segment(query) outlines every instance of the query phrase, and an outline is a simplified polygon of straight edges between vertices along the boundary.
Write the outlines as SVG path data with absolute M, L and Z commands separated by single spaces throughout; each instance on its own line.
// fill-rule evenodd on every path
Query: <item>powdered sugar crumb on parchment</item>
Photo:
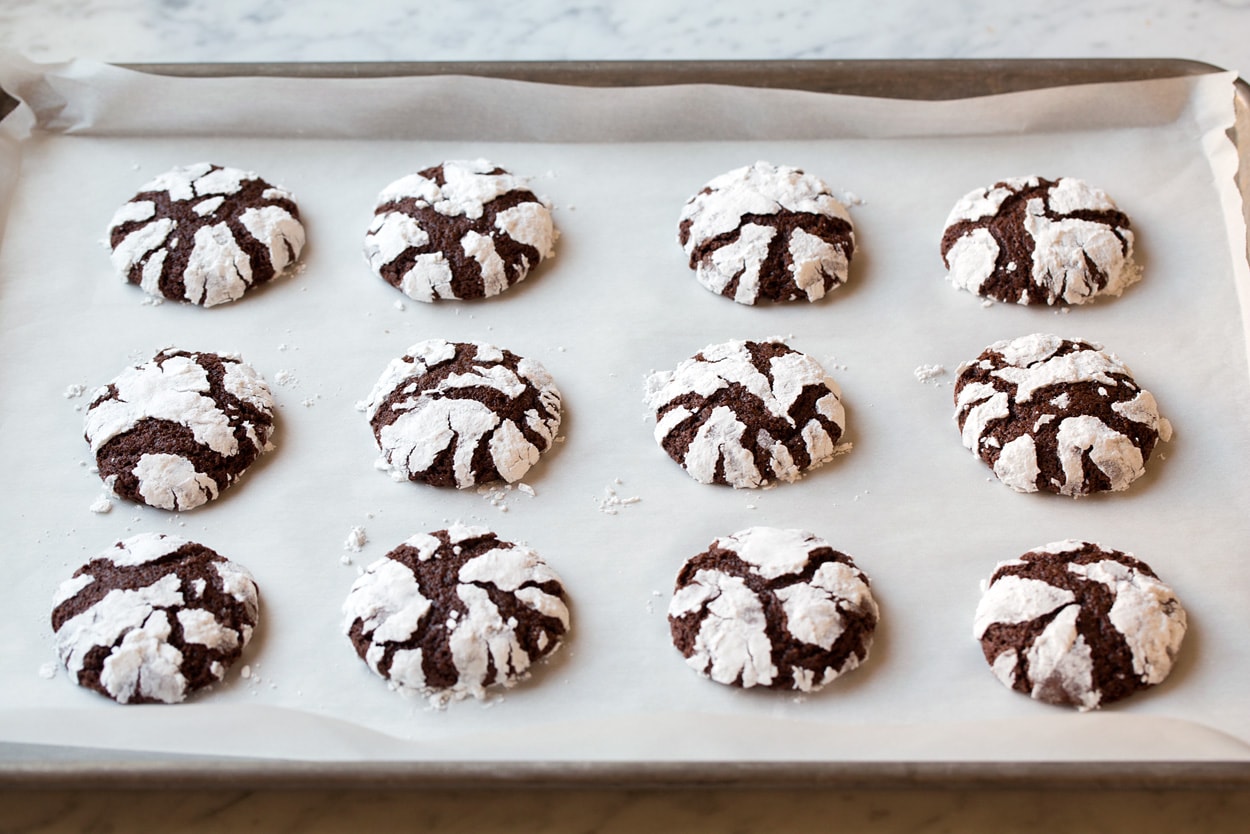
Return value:
M 946 371 L 945 367 L 940 364 L 921 364 L 914 369 L 913 373 L 918 382 L 925 383 L 939 384 L 936 381 L 938 377 L 945 375 Z
M 63 396 L 67 399 L 72 399 L 80 397 L 86 392 L 86 387 L 81 384 L 71 384 L 64 389 Z
M 240 677 L 248 683 L 250 690 L 250 694 L 254 695 L 258 692 L 260 684 L 264 681 L 260 671 L 260 662 L 253 662 L 255 663 L 243 665 L 240 671 Z
M 536 492 L 532 486 L 519 482 L 514 484 L 491 484 L 479 486 L 476 491 L 480 495 L 484 496 L 489 503 L 501 512 L 509 512 L 507 501 L 513 492 L 519 492 L 531 498 L 536 497 Z
M 368 541 L 368 539 L 365 529 L 361 526 L 353 526 L 350 530 L 344 542 L 344 549 L 351 552 L 360 552 Z
M 112 510 L 113 506 L 109 496 L 101 495 L 89 506 L 90 512 L 98 514 L 107 514 Z
M 49 661 L 40 665 L 38 672 L 39 677 L 46 680 L 50 680 L 56 677 L 59 664 L 55 661 Z
M 598 509 L 606 515 L 617 515 L 621 509 L 640 502 L 641 498 L 637 495 L 625 497 L 618 495 L 613 485 L 607 485 L 604 490 L 604 496 L 598 499 Z M 617 478 L 614 483 L 621 486 L 622 480 Z

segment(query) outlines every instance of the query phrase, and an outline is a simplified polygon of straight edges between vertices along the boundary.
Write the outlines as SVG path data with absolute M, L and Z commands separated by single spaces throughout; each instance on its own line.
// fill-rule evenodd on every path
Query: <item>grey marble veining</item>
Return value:
M 0 45 L 41 61 L 79 56 L 111 61 L 277 61 L 385 60 L 752 59 L 1062 57 L 1186 57 L 1238 70 L 1250 63 L 1250 0 L 1150 0 L 1133 4 L 1108 0 L 1054 0 L 1043 5 L 978 0 L 944 3 L 915 0 L 870 3 L 800 0 L 766 4 L 737 0 L 709 4 L 692 0 L 635 0 L 629 3 L 581 0 L 540 0 L 508 4 L 479 0 L 433 3 L 350 3 L 333 0 L 278 3 L 255 0 L 116 0 L 107 4 L 85 0 L 8 0 L 0 5 Z

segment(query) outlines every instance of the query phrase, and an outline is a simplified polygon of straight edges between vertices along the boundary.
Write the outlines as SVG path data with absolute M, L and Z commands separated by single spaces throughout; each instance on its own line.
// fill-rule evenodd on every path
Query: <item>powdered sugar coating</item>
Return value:
M 754 488 L 776 480 L 791 482 L 832 458 L 845 427 L 845 413 L 839 388 L 817 361 L 774 340 L 762 342 L 734 341 L 708 346 L 672 371 L 655 372 L 645 380 L 645 401 L 656 413 L 655 439 L 699 483 L 719 483 L 741 488 Z
M 760 162 L 719 175 L 687 202 L 680 216 L 678 239 L 700 283 L 710 290 L 747 305 L 762 299 L 778 301 L 817 300 L 846 281 L 855 243 L 849 214 L 823 181 L 796 168 Z
M 219 496 L 269 445 L 273 429 L 273 397 L 263 378 L 239 357 L 166 349 L 142 365 L 130 367 L 96 393 L 85 415 L 84 431 L 104 483 L 122 497 L 162 509 L 187 511 Z
M 984 460 L 1003 483 L 1020 492 L 1047 491 L 1077 497 L 1099 491 L 1122 491 L 1145 472 L 1145 464 L 1158 440 L 1169 440 L 1172 426 L 1160 415 L 1153 395 L 1137 386 L 1129 370 L 1118 358 L 1094 344 L 1047 334 L 1035 334 L 992 344 L 975 360 L 961 365 L 955 387 L 956 417 L 965 447 Z
M 449 161 L 394 181 L 379 194 L 373 220 L 365 236 L 364 255 L 375 273 L 414 300 L 429 302 L 441 299 L 468 299 L 495 296 L 522 280 L 543 260 L 553 256 L 557 234 L 548 203 L 530 192 L 526 181 L 483 159 Z
M 529 676 L 532 663 L 556 651 L 569 627 L 569 614 L 560 578 L 531 548 L 500 540 L 488 529 L 458 525 L 429 534 L 418 534 L 373 564 L 355 581 L 344 604 L 344 630 L 368 666 L 402 692 L 427 696 L 437 705 L 472 696 L 481 700 L 491 686 L 510 687 Z
M 293 195 L 264 181 L 255 173 L 204 163 L 171 169 L 143 186 L 137 195 L 117 210 L 108 228 L 112 263 L 123 278 L 156 297 L 210 307 L 239 299 L 247 291 L 283 273 L 297 260 L 306 240 Z
M 94 558 L 61 585 L 54 597 L 52 619 L 58 653 L 72 680 L 123 703 L 180 702 L 195 690 L 219 681 L 248 644 L 259 616 L 259 594 L 253 577 L 245 568 L 196 543 L 161 534 L 144 533 L 119 542 Z
M 713 680 L 727 685 L 815 691 L 866 660 L 879 615 L 867 578 L 846 555 L 833 550 L 826 541 L 801 530 L 753 527 L 714 541 L 708 551 L 687 561 L 678 576 L 668 613 L 674 643 L 692 668 Z
M 365 402 L 365 410 L 386 465 L 394 478 L 462 488 L 498 481 L 511 483 L 521 479 L 551 445 L 560 426 L 562 404 L 560 393 L 548 371 L 539 363 L 485 343 L 454 343 L 434 338 L 412 345 L 404 356 L 391 361 Z
M 1163 681 L 1171 671 L 1186 632 L 1187 617 L 1174 592 L 1145 565 L 1130 555 L 1087 542 L 1068 540 L 1045 545 L 997 567 L 977 608 L 973 631 L 995 676 L 1005 685 L 1046 702 L 1092 709 Z
M 942 256 L 949 270 L 949 279 L 955 287 L 999 301 L 1024 304 L 1082 304 L 1098 296 L 1118 296 L 1141 276 L 1132 256 L 1134 236 L 1128 219 L 1105 193 L 1076 178 L 1064 177 L 1051 181 L 1034 176 L 1010 179 L 970 192 L 957 202 L 948 216 L 942 242 Z

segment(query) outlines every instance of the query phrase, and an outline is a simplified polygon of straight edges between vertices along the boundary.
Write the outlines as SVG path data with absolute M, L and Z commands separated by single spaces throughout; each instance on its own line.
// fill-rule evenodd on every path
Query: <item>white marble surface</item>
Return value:
M 0 43 L 41 61 L 82 55 L 112 61 L 424 60 L 713 59 L 788 59 L 1050 57 L 1187 57 L 1241 70 L 1250 58 L 1250 0 L 1052 0 L 1044 4 L 975 0 L 936 3 L 931 0 L 881 0 L 869 4 L 844 0 L 783 0 L 765 4 L 748 0 L 632 0 L 628 2 L 546 0 L 512 3 L 472 0 L 425 2 L 310 0 L 286 3 L 241 0 L 6 0 L 0 4 Z
M 320 0 L 280 3 L 254 0 L 0 0 L 0 46 L 42 61 L 81 56 L 117 62 L 212 61 L 951 58 L 1008 57 L 1180 57 L 1250 73 L 1250 0 L 1054 0 L 1043 5 L 982 0 L 942 3 L 925 0 L 781 0 L 771 4 L 752 0 L 637 0 L 627 3 L 551 0 L 507 4 L 478 0 L 444 0 L 438 3 Z M 1250 792 L 914 791 L 620 791 L 362 792 L 183 791 L 140 794 L 58 791 L 0 793 L 0 831 L 362 831 L 415 827 L 433 831 L 576 831 L 851 830 L 884 832 L 1097 830 L 1243 832 L 1250 817 Z

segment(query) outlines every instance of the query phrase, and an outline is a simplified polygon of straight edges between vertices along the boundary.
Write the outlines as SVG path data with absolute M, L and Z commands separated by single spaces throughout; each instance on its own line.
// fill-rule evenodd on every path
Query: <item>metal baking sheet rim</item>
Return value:
M 1250 786 L 1250 763 L 1233 761 L 851 762 L 333 762 L 170 756 L 0 743 L 0 785 L 19 787 L 195 787 L 199 788 L 332 786 L 345 789 L 482 787 L 554 785 L 573 787 L 709 787 L 749 784 L 753 786 L 926 787 L 1064 787 L 1243 788 Z M 636 86 L 689 83 L 715 83 L 921 100 L 964 98 L 1064 85 L 1177 77 L 1223 71 L 1212 64 L 1180 59 L 995 59 L 987 60 L 498 62 L 254 63 L 126 64 L 127 69 L 193 78 L 267 76 L 343 78 L 461 74 L 583 86 Z M 1250 194 L 1250 141 L 1238 140 L 1250 136 L 1250 84 L 1239 78 L 1235 85 L 1236 123 L 1230 134 L 1239 151 L 1238 187 L 1244 197 Z M 18 103 L 0 90 L 0 119 Z M 1242 205 L 1250 226 L 1250 201 Z

